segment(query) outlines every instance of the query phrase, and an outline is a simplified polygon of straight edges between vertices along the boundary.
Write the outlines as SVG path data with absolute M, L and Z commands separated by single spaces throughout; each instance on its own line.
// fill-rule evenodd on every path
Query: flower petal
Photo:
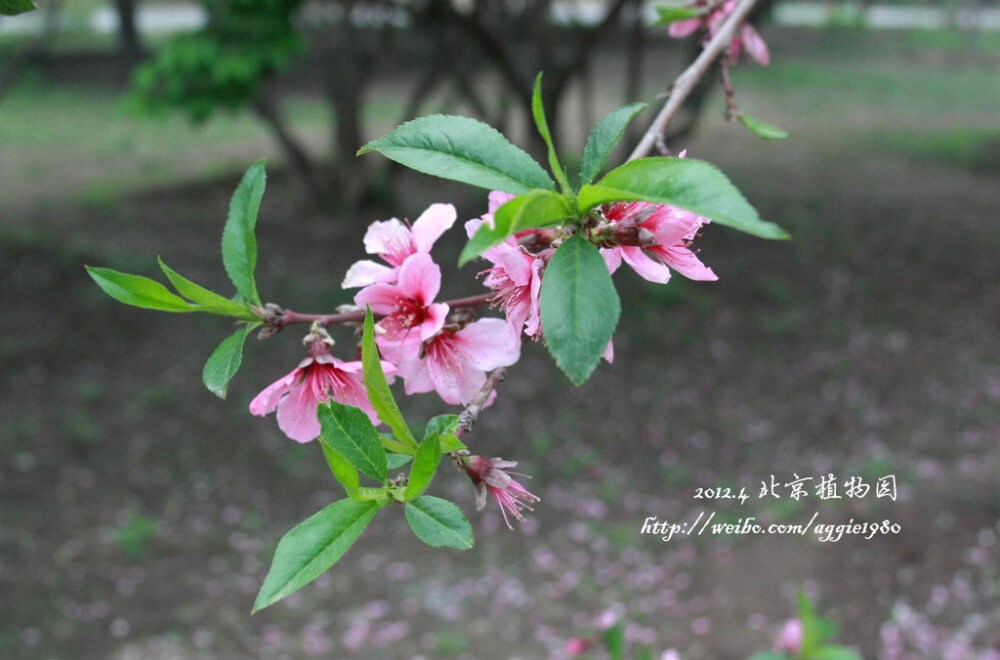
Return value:
M 439 203 L 430 205 L 413 224 L 412 229 L 413 238 L 417 251 L 424 252 L 429 252 L 436 241 L 445 231 L 451 228 L 457 218 L 457 213 L 453 205 Z
M 621 264 L 622 258 L 620 248 L 616 247 L 610 248 L 601 248 L 600 253 L 606 264 L 611 274 L 614 274 Z
M 486 318 L 473 322 L 455 334 L 463 355 L 478 369 L 489 371 L 502 366 L 510 366 L 518 360 L 520 355 L 520 343 L 512 347 L 508 341 L 506 323 L 500 319 Z
M 655 246 L 649 250 L 661 259 L 673 269 L 689 279 L 700 281 L 714 281 L 718 279 L 717 275 L 708 267 L 701 262 L 693 251 L 683 246 L 678 245 L 663 250 L 660 246 Z
M 317 416 L 317 408 L 319 403 L 312 380 L 315 374 L 307 373 L 305 380 L 277 404 L 277 419 L 279 428 L 289 437 L 297 442 L 304 443 L 314 440 L 320 434 L 320 426 Z
M 749 56 L 763 66 L 768 66 L 770 62 L 769 51 L 767 45 L 760 35 L 752 25 L 748 23 L 744 23 L 742 27 L 742 38 L 743 44 Z
M 697 31 L 702 22 L 700 18 L 696 17 L 677 21 L 670 24 L 668 31 L 669 36 L 677 38 L 682 38 L 690 35 Z
M 398 281 L 399 293 L 406 297 L 411 299 L 422 305 L 427 306 L 433 302 L 440 289 L 441 277 L 440 267 L 433 261 L 429 254 L 419 252 L 412 255 L 405 260 L 400 268 Z
M 368 260 L 361 260 L 354 263 L 347 272 L 342 283 L 342 288 L 349 288 L 362 287 L 379 282 L 394 282 L 398 276 L 396 269 Z
M 621 250 L 623 259 L 642 277 L 648 281 L 659 283 L 665 283 L 669 280 L 671 275 L 668 267 L 662 263 L 651 258 L 639 247 L 624 246 L 620 248 Z
M 249 410 L 253 415 L 264 416 L 274 411 L 282 397 L 298 382 L 302 375 L 303 369 L 297 368 L 288 374 L 261 391 L 251 402 L 249 406 Z

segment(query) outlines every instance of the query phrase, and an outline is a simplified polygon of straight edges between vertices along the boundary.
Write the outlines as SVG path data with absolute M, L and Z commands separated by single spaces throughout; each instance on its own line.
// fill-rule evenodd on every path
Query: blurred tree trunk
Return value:
M 136 20 L 136 0 L 114 0 L 119 18 L 119 46 L 122 54 L 129 62 L 135 62 L 142 56 L 142 50 Z

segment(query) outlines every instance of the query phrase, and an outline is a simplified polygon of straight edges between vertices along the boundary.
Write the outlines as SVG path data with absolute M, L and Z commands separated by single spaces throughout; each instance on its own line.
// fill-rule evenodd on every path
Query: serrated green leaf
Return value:
M 587 141 L 583 154 L 581 170 L 581 185 L 590 184 L 605 166 L 612 150 L 622 139 L 628 125 L 636 115 L 646 108 L 646 104 L 637 103 L 618 108 L 601 119 L 592 131 Z
M 222 238 L 222 256 L 225 269 L 230 279 L 243 299 L 262 306 L 254 278 L 257 255 L 255 229 L 259 208 L 266 186 L 266 178 L 264 161 L 260 160 L 250 167 L 244 175 L 231 199 L 229 211 Z
M 492 190 L 498 190 L 514 194 L 522 194 L 536 188 L 553 190 L 554 184 L 542 167 L 525 152 L 509 142 L 504 136 L 488 125 L 470 118 L 444 115 L 433 115 L 405 123 L 384 136 L 365 145 L 357 154 L 377 151 L 389 158 L 420 172 Z
M 0 0 L 0 15 L 12 16 L 34 10 L 36 7 L 31 0 Z
M 572 212 L 564 197 L 555 191 L 547 190 L 536 190 L 509 200 L 494 213 L 494 228 L 485 223 L 480 226 L 475 235 L 468 241 L 459 258 L 459 266 L 463 265 L 480 254 L 488 248 L 501 242 L 507 237 L 525 229 L 557 225 L 572 217 Z
M 424 434 L 424 439 L 432 435 L 452 434 L 457 430 L 459 421 L 458 415 L 448 414 L 444 415 L 439 415 L 432 418 L 426 423 Z
M 387 456 L 387 466 L 388 470 L 398 469 L 399 468 L 413 460 L 414 456 L 403 454 L 389 453 Z
M 123 303 L 143 308 L 173 312 L 189 312 L 196 311 L 200 308 L 172 293 L 161 283 L 146 277 L 118 272 L 107 268 L 85 266 L 92 279 L 111 297 Z
M 181 295 L 200 306 L 200 311 L 244 319 L 250 321 L 255 321 L 259 318 L 247 307 L 234 302 L 199 285 L 185 278 L 170 268 L 158 256 L 158 262 L 161 268 L 175 288 Z
M 542 102 L 541 90 L 542 72 L 536 76 L 532 100 L 532 113 L 537 129 L 547 146 L 548 158 L 550 169 L 558 182 L 564 194 L 571 195 L 572 190 L 565 171 L 558 159 L 545 114 Z
M 717 223 L 767 239 L 786 239 L 789 235 L 775 224 L 761 220 L 757 212 L 723 173 L 709 163 L 694 159 L 655 157 L 634 160 L 614 169 L 596 184 L 583 186 L 579 195 L 580 206 L 585 210 L 607 203 L 621 201 L 641 201 L 676 206 L 706 217 Z
M 459 508 L 451 502 L 435 497 L 425 495 L 405 504 L 405 515 L 410 527 L 420 540 L 433 547 L 450 547 L 460 549 L 467 549 L 473 547 L 474 541 L 471 526 Z
M 660 16 L 653 23 L 654 26 L 665 25 L 682 20 L 697 18 L 700 14 L 700 9 L 692 7 L 667 7 L 657 7 L 656 10 Z
M 416 440 L 406 423 L 390 390 L 380 361 L 374 338 L 374 320 L 370 308 L 367 309 L 362 340 L 362 353 L 363 377 L 369 399 L 382 422 L 386 423 L 391 429 L 396 438 L 406 442 L 414 447 L 418 446 Z
M 424 437 L 413 461 L 404 495 L 405 501 L 412 501 L 422 495 L 429 485 L 439 465 L 442 454 L 438 434 L 432 434 Z
M 785 139 L 789 136 L 788 132 L 776 126 L 756 119 L 744 114 L 740 114 L 738 118 L 741 123 L 749 130 L 756 135 L 766 140 L 775 139 Z
M 810 660 L 862 660 L 862 656 L 846 646 L 836 645 L 826 645 L 817 649 L 809 656 Z
M 247 323 L 245 327 L 237 331 L 228 337 L 216 348 L 207 361 L 203 370 L 203 382 L 208 389 L 222 399 L 226 398 L 229 383 L 236 373 L 241 365 L 244 345 L 247 335 L 260 323 Z
M 319 404 L 317 413 L 321 428 L 321 437 L 339 454 L 365 475 L 379 482 L 385 482 L 387 474 L 387 459 L 379 435 L 365 412 L 352 406 L 344 405 L 334 400 Z
M 364 501 L 360 494 L 360 482 L 357 469 L 334 449 L 321 435 L 319 441 L 325 457 L 332 474 L 344 488 L 348 496 L 353 500 Z
M 541 320 L 546 343 L 557 364 L 576 385 L 582 384 L 595 369 L 612 336 L 620 314 L 620 302 L 607 267 L 597 248 L 577 234 L 566 241 L 558 248 L 548 264 L 542 284 L 540 298 Z
M 358 502 L 350 499 L 344 499 L 327 506 L 287 533 L 278 544 L 271 566 L 255 602 L 253 612 L 258 611 L 284 598 L 315 579 L 332 566 L 354 543 L 378 511 L 378 504 L 373 501 Z

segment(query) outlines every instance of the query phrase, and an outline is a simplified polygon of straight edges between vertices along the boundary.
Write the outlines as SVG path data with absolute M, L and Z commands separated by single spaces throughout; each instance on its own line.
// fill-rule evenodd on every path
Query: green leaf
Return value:
M 577 234 L 562 244 L 551 258 L 542 283 L 540 298 L 541 318 L 545 341 L 556 362 L 574 384 L 582 384 L 595 369 L 612 336 L 620 314 L 620 302 L 607 267 L 597 248 Z
M 480 254 L 488 248 L 502 241 L 507 237 L 525 229 L 559 224 L 572 217 L 572 212 L 564 197 L 555 191 L 547 190 L 536 190 L 510 200 L 501 206 L 494 215 L 494 228 L 485 223 L 481 225 L 474 236 L 468 241 L 459 258 L 459 266 L 463 265 Z
M 612 660 L 623 660 L 625 644 L 624 632 L 622 624 L 623 623 L 619 622 L 605 631 L 603 635 L 603 640 Z
M 241 365 L 244 345 L 246 338 L 252 330 L 260 325 L 259 323 L 247 323 L 244 327 L 223 340 L 208 359 L 203 370 L 203 382 L 210 391 L 222 399 L 226 398 L 229 383 L 236 373 Z
M 772 651 L 764 651 L 753 654 L 748 660 L 787 660 L 787 656 L 785 654 Z
M 537 129 L 547 146 L 549 166 L 564 194 L 569 195 L 573 193 L 564 169 L 558 159 L 544 112 L 541 93 L 542 72 L 536 76 L 532 100 L 532 113 Z
M 287 533 L 278 544 L 273 561 L 254 605 L 254 613 L 284 598 L 315 579 L 332 566 L 353 544 L 378 511 L 378 505 L 375 501 L 358 502 L 347 498 L 327 506 Z
M 321 435 L 319 441 L 332 474 L 344 488 L 348 496 L 353 500 L 364 501 L 360 494 L 360 482 L 357 469 L 334 449 Z
M 408 483 L 405 490 L 404 499 L 411 502 L 422 495 L 429 485 L 439 465 L 442 455 L 438 433 L 425 436 L 413 460 Z
M 200 306 L 201 311 L 239 318 L 250 321 L 257 321 L 258 317 L 246 306 L 239 304 L 194 283 L 180 275 L 171 269 L 158 257 L 158 262 L 161 268 L 175 288 L 181 295 Z
M 439 440 L 443 453 L 450 453 L 468 448 L 454 435 L 450 434 L 446 434 L 439 437 Z
M 317 413 L 321 428 L 321 437 L 339 454 L 364 474 L 379 482 L 385 482 L 387 474 L 387 458 L 379 436 L 366 413 L 360 409 L 331 400 L 319 405 Z
M 405 123 L 384 136 L 365 145 L 357 154 L 377 151 L 389 158 L 420 172 L 492 190 L 521 194 L 536 188 L 553 189 L 554 184 L 542 167 L 525 152 L 512 144 L 500 133 L 486 124 L 466 117 L 433 115 Z
M 111 297 L 123 303 L 149 309 L 174 312 L 189 312 L 198 310 L 198 306 L 192 304 L 172 293 L 161 283 L 146 277 L 118 272 L 107 268 L 85 266 L 92 279 Z
M 390 390 L 382 368 L 374 338 L 374 319 L 369 307 L 366 313 L 362 343 L 362 353 L 363 377 L 369 399 L 382 422 L 386 423 L 397 438 L 409 443 L 413 447 L 417 446 L 416 440 L 406 423 Z
M 590 184 L 605 166 L 612 150 L 621 140 L 628 125 L 636 115 L 646 108 L 646 104 L 632 104 L 613 111 L 600 120 L 589 136 L 584 150 L 581 171 L 581 185 Z
M 426 425 L 424 435 L 424 439 L 432 435 L 453 434 L 457 430 L 459 421 L 459 415 L 447 414 L 436 416 L 429 420 Z
M 397 469 L 410 462 L 415 457 L 404 454 L 388 453 L 387 456 L 387 466 L 388 470 Z
M 862 660 L 861 656 L 851 649 L 847 647 L 839 645 L 826 645 L 817 649 L 809 656 L 810 660 Z
M 243 299 L 261 305 L 254 277 L 257 255 L 255 228 L 259 207 L 265 190 L 266 180 L 264 161 L 259 160 L 247 170 L 231 199 L 228 217 L 223 231 L 222 244 L 223 263 L 230 279 Z
M 659 14 L 658 19 L 651 25 L 666 25 L 678 21 L 693 18 L 697 18 L 700 14 L 700 9 L 692 7 L 674 7 L 667 6 L 663 7 L 657 7 L 656 10 Z
M 460 549 L 472 548 L 474 541 L 471 526 L 459 508 L 451 502 L 436 497 L 424 495 L 406 504 L 405 515 L 412 530 L 425 543 L 434 547 L 450 547 Z
M 760 137 L 767 140 L 774 139 L 785 139 L 789 136 L 788 132 L 776 126 L 756 119 L 744 114 L 740 114 L 738 118 L 741 123 L 750 131 Z
M 12 16 L 34 10 L 36 7 L 31 0 L 0 0 L 0 15 Z
M 723 173 L 709 163 L 700 160 L 658 157 L 634 160 L 614 169 L 595 185 L 584 185 L 579 194 L 580 205 L 585 210 L 610 202 L 637 200 L 676 206 L 709 218 L 713 221 L 763 238 L 780 239 L 788 238 L 788 234 L 775 224 L 761 220 L 757 212 Z

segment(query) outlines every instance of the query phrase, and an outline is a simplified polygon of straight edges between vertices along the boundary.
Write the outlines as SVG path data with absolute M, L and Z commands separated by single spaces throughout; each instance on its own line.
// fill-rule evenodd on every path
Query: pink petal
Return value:
M 373 312 L 382 315 L 393 314 L 399 307 L 401 299 L 406 297 L 401 291 L 399 285 L 383 283 L 377 283 L 365 287 L 355 295 L 354 303 L 364 310 L 366 305 L 370 305 Z
M 668 31 L 669 36 L 677 38 L 682 38 L 690 35 L 697 31 L 701 24 L 701 18 L 695 17 L 674 22 L 670 24 Z
M 614 351 L 613 340 L 609 340 L 609 342 L 602 356 L 605 361 L 609 363 L 613 363 L 614 357 Z
M 413 239 L 417 250 L 423 252 L 429 252 L 436 241 L 445 231 L 451 228 L 457 218 L 457 214 L 454 206 L 450 204 L 440 204 L 433 204 L 413 223 L 412 230 Z
M 515 197 L 516 195 L 500 191 L 491 191 L 488 196 L 488 213 L 492 216 L 498 208 Z
M 714 281 L 718 279 L 714 272 L 700 261 L 694 252 L 684 246 L 674 246 L 663 250 L 660 246 L 656 246 L 650 250 L 672 268 L 689 279 L 700 281 Z
M 449 311 L 449 306 L 444 303 L 435 303 L 426 308 L 427 314 L 427 318 L 419 327 L 421 341 L 425 341 L 442 330 Z
M 427 253 L 415 253 L 404 261 L 399 272 L 398 285 L 400 294 L 415 301 L 424 306 L 430 305 L 440 290 L 441 276 L 440 268 Z
M 511 347 L 507 339 L 508 332 L 506 323 L 500 319 L 486 318 L 471 323 L 455 334 L 455 338 L 458 342 L 464 356 L 468 358 L 477 369 L 489 371 L 501 366 L 510 366 L 519 359 L 520 351 L 520 343 L 515 347 Z
M 624 246 L 620 248 L 621 250 L 623 259 L 642 277 L 648 281 L 659 283 L 665 283 L 669 280 L 671 275 L 667 266 L 651 258 L 639 247 Z
M 601 248 L 600 252 L 605 261 L 610 273 L 613 274 L 620 267 L 622 259 L 620 248 L 616 247 L 610 248 Z
M 752 25 L 748 23 L 744 23 L 742 29 L 742 38 L 743 44 L 749 56 L 764 66 L 768 66 L 770 62 L 769 50 L 766 44 L 762 38 Z
M 659 246 L 672 246 L 685 240 L 692 238 L 705 222 L 704 218 L 686 210 L 670 206 L 661 206 L 656 212 L 640 225 L 651 231 L 654 235 Z
M 540 321 L 540 304 L 539 300 L 541 283 L 542 281 L 541 270 L 544 266 L 542 259 L 535 259 L 532 265 L 532 279 L 530 287 L 530 306 L 531 312 L 525 326 L 525 333 L 530 336 L 534 337 L 538 332 Z
M 342 283 L 342 288 L 348 288 L 363 287 L 378 282 L 394 282 L 397 277 L 397 273 L 396 269 L 368 260 L 361 260 L 354 263 L 348 270 Z
M 279 427 L 288 437 L 301 443 L 308 442 L 315 439 L 320 434 L 320 425 L 318 421 L 316 410 L 320 402 L 307 376 L 307 380 L 302 382 L 300 386 L 294 389 L 277 404 L 277 419 Z
M 258 394 L 249 405 L 249 409 L 252 414 L 259 416 L 264 416 L 274 411 L 282 396 L 286 393 L 298 382 L 301 377 L 303 372 L 303 368 L 297 368 L 277 381 L 273 383 Z
M 506 272 L 513 283 L 519 286 L 526 286 L 530 282 L 531 274 L 531 265 L 534 260 L 534 258 L 526 254 L 519 249 L 508 245 L 501 245 L 499 250 L 500 264 Z
M 409 254 L 414 251 L 413 235 L 409 227 L 396 218 L 385 221 L 375 221 L 369 227 L 364 238 L 366 252 L 370 254 L 391 255 L 402 253 Z

